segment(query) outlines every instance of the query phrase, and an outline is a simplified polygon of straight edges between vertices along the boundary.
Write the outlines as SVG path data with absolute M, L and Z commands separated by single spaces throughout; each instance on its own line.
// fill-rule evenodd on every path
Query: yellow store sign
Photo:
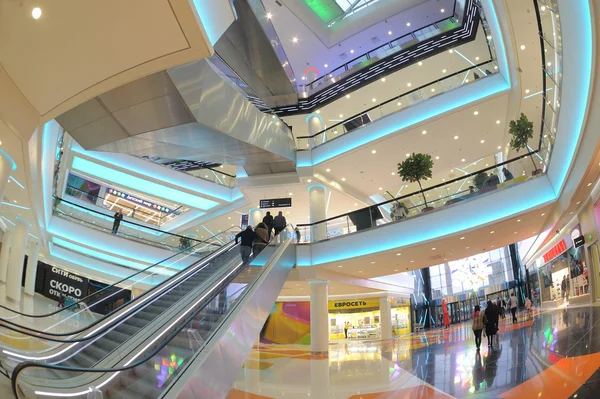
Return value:
M 363 299 L 335 300 L 328 301 L 328 308 L 330 311 L 354 309 L 379 308 L 380 304 L 380 298 L 365 298 Z

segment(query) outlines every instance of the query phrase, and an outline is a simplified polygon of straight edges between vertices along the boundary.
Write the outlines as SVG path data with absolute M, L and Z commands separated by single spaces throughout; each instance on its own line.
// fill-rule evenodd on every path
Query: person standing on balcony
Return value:
M 274 221 L 274 219 L 270 212 L 268 210 L 266 214 L 262 221 L 265 225 L 268 233 L 268 237 L 269 241 L 271 239 Z
M 121 220 L 123 219 L 123 215 L 121 212 L 121 210 L 119 210 L 113 215 L 114 219 L 112 233 L 114 235 L 116 235 L 120 226 Z

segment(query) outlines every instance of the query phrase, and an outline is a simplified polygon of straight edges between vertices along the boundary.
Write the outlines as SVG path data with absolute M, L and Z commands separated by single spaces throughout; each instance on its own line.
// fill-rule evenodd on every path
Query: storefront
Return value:
M 542 306 L 549 307 L 556 307 L 575 302 L 580 303 L 589 301 L 589 294 L 590 290 L 588 266 L 585 260 L 584 243 L 581 239 L 580 228 L 577 224 L 570 233 L 562 238 L 540 258 L 535 261 L 538 271 L 538 283 Z
M 348 339 L 375 339 L 381 337 L 381 326 L 380 303 L 381 298 L 376 297 L 374 298 L 363 298 L 347 300 L 330 300 L 328 304 L 329 314 L 330 340 L 345 339 L 344 325 L 348 322 Z M 406 298 L 396 297 L 386 297 L 391 306 L 392 333 L 394 337 L 400 336 L 411 332 L 411 321 L 410 300 Z

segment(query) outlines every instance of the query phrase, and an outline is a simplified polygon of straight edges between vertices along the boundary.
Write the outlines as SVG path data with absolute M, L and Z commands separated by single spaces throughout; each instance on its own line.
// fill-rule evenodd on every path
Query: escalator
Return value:
M 242 265 L 235 243 L 226 244 L 210 261 L 201 261 L 176 277 L 167 288 L 153 292 L 150 298 L 138 301 L 122 310 L 114 322 L 109 322 L 92 332 L 86 331 L 62 342 L 79 341 L 75 344 L 63 344 L 40 356 L 25 356 L 10 352 L 11 361 L 28 360 L 18 364 L 12 374 L 14 394 L 18 397 L 101 397 L 106 398 L 159 397 L 177 381 L 180 390 L 185 389 L 185 379 L 181 375 L 197 370 L 193 366 L 199 356 L 211 354 L 211 345 L 230 330 L 227 323 L 232 318 L 247 314 L 258 316 L 257 309 L 264 309 L 245 332 L 255 331 L 251 340 L 242 339 L 247 355 L 295 261 L 295 252 L 292 260 L 290 251 L 293 232 L 289 227 L 284 233 L 287 237 L 280 246 L 270 245 L 248 265 Z M 268 295 L 269 301 L 262 300 L 260 306 L 250 303 L 258 292 L 261 296 Z M 231 377 L 231 384 L 236 376 L 235 372 Z M 286 261 L 281 262 L 284 252 Z M 239 359 L 239 367 L 244 359 Z

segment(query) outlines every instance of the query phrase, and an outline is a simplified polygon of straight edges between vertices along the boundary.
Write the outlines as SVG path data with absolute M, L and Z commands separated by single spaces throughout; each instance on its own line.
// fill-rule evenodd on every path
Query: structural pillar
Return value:
M 502 173 L 502 169 L 505 167 L 503 166 L 498 166 L 496 169 L 496 173 L 498 177 L 500 182 L 504 182 L 505 181 L 505 177 L 503 171 Z M 494 154 L 495 164 L 498 165 L 502 163 L 504 158 L 504 156 L 503 152 L 499 152 Z M 511 165 L 506 165 L 509 166 Z
M 35 292 L 35 284 L 37 272 L 38 260 L 39 246 L 39 242 L 36 241 L 31 247 L 30 251 L 28 255 L 28 259 L 26 269 L 26 277 L 24 290 L 26 294 L 33 296 Z
M 308 130 L 309 136 L 312 136 L 319 132 L 323 130 L 323 126 L 322 119 L 319 114 L 311 114 L 307 116 L 306 121 L 308 125 Z M 324 138 L 324 135 L 319 135 L 309 139 L 310 148 L 314 148 L 317 145 L 323 142 Z
M 322 280 L 314 280 L 309 282 L 310 290 L 310 322 L 311 344 L 311 350 L 313 354 L 328 354 L 329 338 L 328 307 L 328 281 Z
M 385 340 L 392 339 L 392 327 L 391 308 L 391 304 L 388 297 L 380 297 L 380 321 L 381 339 Z
M 23 267 L 25 252 L 29 231 L 31 224 L 20 217 L 16 217 L 16 221 L 11 249 L 9 259 L 6 286 L 6 294 L 8 299 L 16 302 L 20 302 L 21 294 L 21 287 L 23 271 Z
M 249 221 L 250 225 L 254 228 L 260 223 L 262 222 L 264 216 L 262 210 L 257 208 L 253 208 L 249 210 L 250 215 L 249 216 Z
M 0 150 L 0 198 L 4 198 L 4 194 L 9 181 L 11 171 L 16 169 L 16 164 L 4 151 Z
M 326 187 L 320 184 L 315 184 L 308 187 L 309 197 L 310 223 L 315 223 L 326 219 L 326 202 L 325 197 Z M 311 229 L 311 241 L 314 242 L 327 239 L 327 223 L 318 223 L 320 224 L 313 225 Z
M 13 229 L 9 227 L 6 231 L 4 231 L 2 242 L 2 246 L 0 254 L 0 281 L 6 284 L 8 266 L 10 250 L 12 245 Z

